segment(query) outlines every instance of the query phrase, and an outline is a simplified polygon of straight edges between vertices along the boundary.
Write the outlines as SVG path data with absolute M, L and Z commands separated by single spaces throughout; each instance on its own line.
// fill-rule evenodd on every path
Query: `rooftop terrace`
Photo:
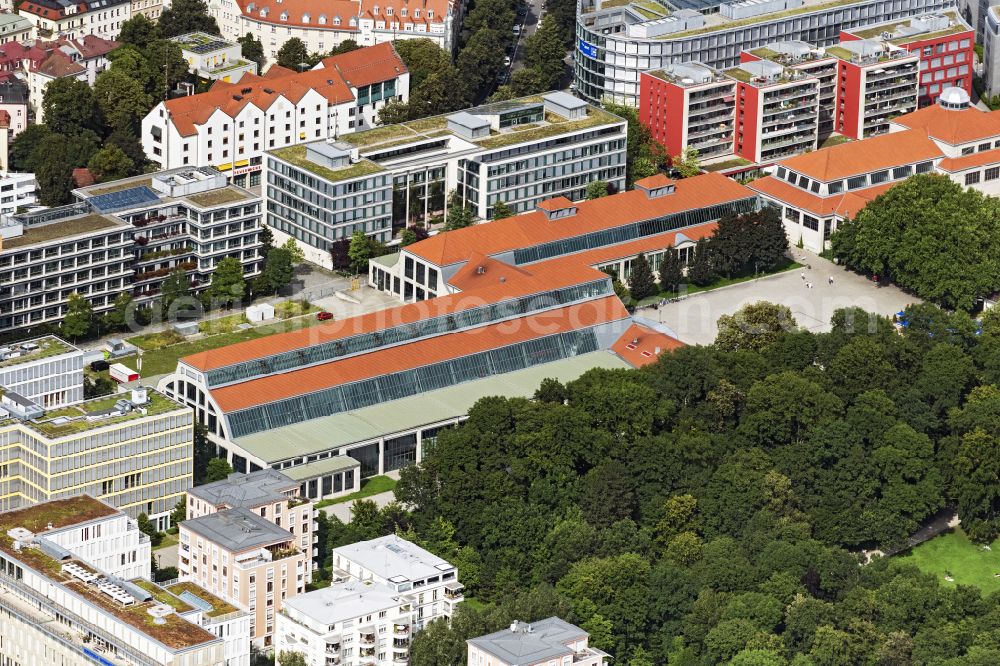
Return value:
M 3 240 L 3 250 L 15 249 L 54 241 L 104 229 L 120 226 L 125 226 L 123 222 L 110 216 L 94 214 L 80 216 L 42 225 L 25 227 L 23 235 Z
M 254 198 L 251 192 L 232 186 L 208 191 L 183 197 L 182 198 L 199 207 L 205 208 L 243 201 Z
M 272 155 L 298 167 L 306 170 L 328 181 L 337 182 L 371 175 L 383 171 L 383 167 L 372 161 L 364 159 L 341 168 L 335 169 L 317 163 L 307 158 L 307 144 L 299 144 L 271 151 Z
M 955 24 L 943 29 L 918 33 L 897 37 L 887 40 L 894 45 L 936 38 L 973 30 L 955 11 L 940 12 L 940 15 L 947 18 Z M 846 30 L 851 34 L 863 39 L 875 39 L 880 38 L 884 32 L 892 32 L 901 27 L 909 28 L 913 26 L 915 17 L 879 23 L 868 28 L 857 30 Z
M 167 590 L 179 600 L 179 596 L 185 592 L 191 594 L 212 607 L 211 610 L 204 611 L 205 616 L 212 618 L 218 617 L 242 610 L 218 597 L 192 582 L 179 582 L 168 587 Z
M 112 409 L 119 400 L 128 400 L 128 394 L 115 394 L 46 412 L 44 416 L 37 420 L 23 422 L 24 425 L 49 438 L 59 438 L 129 421 L 174 411 L 187 410 L 186 407 L 150 389 L 148 393 L 149 402 L 122 414 L 88 420 L 87 415 Z M 145 409 L 145 415 L 139 410 Z
M 0 368 L 5 368 L 10 367 L 24 363 L 32 362 L 61 354 L 77 351 L 76 348 L 54 336 L 48 336 L 20 343 L 31 342 L 38 345 L 39 349 L 33 351 L 25 352 L 22 356 L 0 361 Z

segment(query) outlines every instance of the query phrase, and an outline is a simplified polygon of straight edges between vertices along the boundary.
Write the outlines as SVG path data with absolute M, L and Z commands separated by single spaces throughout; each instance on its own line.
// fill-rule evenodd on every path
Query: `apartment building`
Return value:
M 194 32 L 171 38 L 181 49 L 183 57 L 188 63 L 190 71 L 200 78 L 214 81 L 218 80 L 227 83 L 239 83 L 245 73 L 257 75 L 257 63 L 242 59 L 242 46 L 238 42 L 221 39 L 217 36 L 201 32 Z
M 65 405 L 82 401 L 84 397 L 83 351 L 54 336 L 46 336 L 16 344 L 0 347 L 0 386 L 6 391 L 13 391 L 25 398 L 47 409 L 57 408 Z
M 310 52 L 324 53 L 332 50 L 346 40 L 352 40 L 364 47 L 404 39 L 429 39 L 450 54 L 457 46 L 457 34 L 460 29 L 463 3 L 450 0 L 422 0 L 418 3 L 370 0 L 336 0 L 332 2 L 318 2 L 314 0 L 277 0 L 208 0 L 209 11 L 216 19 L 224 37 L 234 41 L 248 33 L 255 35 L 263 44 L 266 57 L 273 63 L 282 44 L 288 39 L 299 38 Z
M 49 39 L 55 37 L 65 37 L 79 40 L 88 34 L 106 39 L 113 39 L 117 37 L 123 23 L 131 17 L 131 0 L 100 0 L 84 3 L 73 3 L 62 0 L 28 0 L 18 5 L 17 13 L 31 23 L 31 37 L 35 39 Z
M 45 322 L 58 323 L 64 315 L 69 295 L 75 292 L 88 298 L 97 314 L 110 310 L 118 294 L 127 289 L 140 306 L 148 306 L 159 297 L 160 285 L 170 272 L 182 268 L 190 277 L 193 294 L 206 290 L 215 268 L 224 257 L 239 258 L 248 280 L 261 271 L 260 238 L 261 198 L 242 188 L 228 184 L 224 175 L 210 168 L 182 168 L 76 189 L 76 204 L 12 215 L 0 221 L 0 332 L 15 330 Z
M 116 507 L 134 518 L 144 512 L 160 530 L 170 527 L 170 513 L 192 482 L 193 416 L 191 410 L 154 391 L 142 388 L 125 395 L 117 394 L 50 409 L 14 391 L 6 391 L 0 401 L 0 446 L 0 511 L 85 493 Z
M 143 15 L 155 22 L 159 17 L 164 7 L 164 0 L 131 0 L 131 16 Z
M 965 187 L 972 187 L 991 195 L 1000 194 L 1000 112 L 985 112 L 973 106 L 966 92 L 960 88 L 944 90 L 933 105 L 891 120 L 888 134 L 827 148 L 781 161 L 771 169 L 771 175 L 754 181 L 749 185 L 766 201 L 780 208 L 790 240 L 816 252 L 827 248 L 830 236 L 840 222 L 855 216 L 870 201 L 897 183 L 915 174 L 936 173 L 945 175 Z
M 477 107 L 464 111 L 345 135 L 332 144 L 321 141 L 268 152 L 267 159 L 267 222 L 279 243 L 290 236 L 302 247 L 308 260 L 331 268 L 330 245 L 360 230 L 385 243 L 401 228 L 419 222 L 447 221 L 447 195 L 454 189 L 479 219 L 491 219 L 497 202 L 504 202 L 515 212 L 531 211 L 540 201 L 555 197 L 584 200 L 588 183 L 603 179 L 615 191 L 624 189 L 626 125 L 623 119 L 562 92 L 552 93 Z
M 29 117 L 29 90 L 27 85 L 24 81 L 13 76 L 9 76 L 5 79 L 0 80 L 0 111 L 6 112 L 9 117 L 7 136 L 8 145 L 27 126 Z M 4 150 L 2 168 L 6 170 L 9 166 Z
M 0 172 L 0 219 L 13 214 L 20 209 L 37 204 L 35 173 Z M 5 122 L 9 129 L 11 122 L 9 113 L 0 109 L 0 135 L 4 128 Z M 0 155 L 6 165 L 8 144 L 5 136 L 0 136 Z M 0 249 L 2 249 L 2 240 L 0 240 Z
M 94 35 L 87 35 L 79 38 L 61 37 L 50 42 L 38 42 L 28 47 L 12 43 L 4 51 L 4 58 L 9 69 L 22 72 L 29 91 L 29 101 L 36 123 L 44 123 L 43 97 L 47 85 L 56 79 L 67 78 L 84 81 L 92 87 L 98 75 L 110 66 L 109 54 L 120 46 L 117 42 Z
M 875 24 L 862 29 L 844 30 L 841 35 L 841 41 L 879 39 L 920 57 L 920 81 L 918 93 L 918 106 L 923 107 L 935 102 L 943 90 L 952 87 L 961 88 L 971 95 L 973 73 L 975 30 L 965 21 L 957 10 L 953 10 Z
M 299 484 L 276 470 L 268 469 L 248 474 L 233 474 L 227 479 L 190 489 L 187 496 L 187 519 L 180 524 L 179 573 L 182 581 L 191 581 L 250 613 L 250 634 L 257 648 L 271 647 L 276 613 L 280 611 L 285 601 L 303 592 L 310 581 L 314 551 L 314 508 L 311 502 L 297 495 Z
M 581 0 L 577 16 L 577 46 L 575 56 L 575 84 L 578 95 L 596 103 L 606 98 L 634 106 L 639 104 L 639 85 L 641 72 L 687 62 L 697 62 L 721 70 L 739 65 L 741 51 L 755 49 L 773 42 L 802 41 L 822 47 L 838 44 L 842 31 L 868 26 L 875 20 L 888 22 L 954 8 L 954 0 L 863 0 L 847 3 L 836 0 L 738 0 L 730 2 L 676 0 L 662 7 L 639 0 L 622 3 L 615 0 Z
M 238 83 L 216 82 L 208 92 L 158 103 L 142 121 L 142 146 L 148 158 L 163 168 L 210 165 L 225 173 L 235 184 L 253 187 L 259 185 L 264 151 L 337 137 L 376 126 L 379 110 L 390 101 L 408 101 L 409 73 L 390 42 L 378 45 L 326 58 L 315 69 L 297 73 L 274 65 L 262 78 L 244 73 Z
M 15 13 L 5 11 L 0 14 L 0 44 L 5 44 L 9 42 L 19 42 L 29 38 L 32 28 L 32 23 L 23 17 Z
M 248 615 L 192 584 L 158 585 L 151 582 L 151 542 L 125 514 L 84 494 L 0 514 L 0 618 L 5 630 L 0 633 L 0 653 L 10 664 L 83 663 L 121 664 L 139 666 L 202 664 L 208 666 L 249 666 Z
M 551 617 L 531 624 L 514 620 L 509 628 L 468 640 L 468 666 L 550 666 L 554 664 L 588 666 L 605 666 L 611 657 L 606 653 L 588 645 L 589 635 L 586 631 L 557 617 Z
M 414 632 L 422 630 L 430 622 L 441 617 L 452 618 L 458 605 L 464 600 L 463 585 L 458 582 L 456 567 L 413 543 L 393 534 L 336 548 L 332 552 L 332 564 L 334 575 L 344 579 L 385 585 L 409 606 L 405 622 Z

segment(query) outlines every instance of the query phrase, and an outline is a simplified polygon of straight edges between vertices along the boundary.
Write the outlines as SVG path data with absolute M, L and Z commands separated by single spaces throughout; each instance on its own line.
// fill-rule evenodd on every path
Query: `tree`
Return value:
M 175 526 L 182 522 L 186 519 L 186 499 L 181 499 L 176 504 L 171 514 L 171 523 Z
M 712 258 L 709 245 L 706 239 L 702 238 L 697 241 L 693 253 L 693 257 L 688 267 L 687 277 L 696 285 L 701 286 L 705 286 L 711 283 L 716 277 L 712 262 Z
M 523 67 L 513 72 L 511 77 L 509 86 L 501 86 L 510 88 L 511 98 L 521 97 L 545 92 L 551 89 L 548 85 L 549 82 L 542 72 L 533 68 Z
M 234 470 L 225 459 L 219 458 L 213 458 L 208 462 L 205 475 L 205 483 L 210 483 L 226 479 Z
M 478 0 L 466 17 L 463 23 L 463 28 L 473 33 L 483 30 L 502 30 L 509 31 L 515 20 L 515 15 L 510 2 L 503 0 Z
M 562 404 L 567 400 L 568 394 L 565 386 L 559 380 L 552 378 L 544 378 L 534 395 L 534 399 L 543 402 Z
M 173 0 L 169 7 L 163 10 L 158 21 L 158 25 L 163 37 L 168 38 L 192 32 L 206 32 L 213 35 L 220 35 L 219 27 L 214 17 L 212 17 L 204 0 Z
M 699 153 L 697 149 L 687 147 L 681 154 L 671 158 L 671 164 L 672 168 L 676 169 L 681 178 L 686 178 L 691 177 L 701 173 L 698 159 Z
M 246 285 L 243 275 L 243 266 L 237 258 L 227 257 L 222 259 L 216 267 L 212 276 L 208 293 L 212 301 L 221 306 L 229 305 L 241 302 L 245 294 Z
M 152 106 L 151 98 L 144 90 L 142 82 L 112 68 L 101 73 L 96 79 L 93 92 L 98 107 L 112 130 L 128 131 L 137 134 L 143 117 L 147 114 Z
M 86 81 L 68 77 L 59 77 L 47 84 L 44 91 L 42 103 L 45 123 L 54 133 L 72 136 L 84 130 L 98 128 L 95 120 L 98 116 L 94 93 Z
M 168 39 L 158 39 L 150 43 L 144 53 L 147 64 L 147 71 L 145 79 L 145 88 L 154 100 L 166 99 L 170 90 L 175 89 L 180 82 L 188 79 L 188 64 L 178 44 Z M 174 4 L 172 8 L 176 8 L 178 4 Z
M 329 52 L 330 56 L 338 55 L 351 52 L 362 48 L 360 44 L 355 40 L 351 39 L 346 39 Z
M 146 48 L 150 42 L 160 37 L 159 32 L 159 26 L 144 15 L 140 14 L 136 14 L 122 24 L 117 39 L 120 43 L 133 46 L 140 50 Z
M 416 226 L 406 227 L 401 233 L 400 238 L 400 245 L 404 247 L 428 238 L 429 234 L 424 227 Z
M 266 58 L 261 41 L 255 37 L 253 33 L 249 32 L 237 39 L 241 46 L 241 54 L 243 58 L 252 62 L 256 63 L 258 73 L 262 73 L 266 62 Z
M 659 288 L 663 291 L 678 292 L 681 284 L 684 278 L 683 273 L 683 267 L 677 252 L 671 248 L 668 248 L 665 253 L 659 269 Z
M 510 217 L 514 214 L 511 208 L 503 201 L 498 201 L 494 204 L 493 215 L 493 221 Z
M 105 147 L 110 146 L 116 146 L 132 161 L 133 167 L 130 175 L 135 175 L 144 171 L 144 167 L 148 164 L 148 160 L 140 144 L 136 135 L 129 132 L 117 131 L 113 131 L 104 143 Z
M 1000 488 L 996 481 L 1000 476 L 1000 445 L 995 437 L 978 428 L 964 436 L 955 459 L 956 472 L 953 493 L 957 501 L 964 528 L 972 539 L 986 543 L 990 542 L 1000 535 Z
M 381 126 L 399 124 L 411 119 L 411 109 L 410 104 L 396 100 L 388 101 L 378 112 L 377 117 L 377 124 Z
M 475 215 L 471 208 L 467 208 L 464 201 L 457 191 L 453 190 L 450 194 L 448 199 L 447 218 L 444 230 L 449 231 L 470 226 L 475 222 Z
M 632 270 L 629 277 L 629 289 L 632 296 L 635 300 L 640 301 L 657 293 L 657 288 L 655 278 L 648 262 L 644 254 L 640 252 L 636 258 L 632 263 Z
M 174 303 L 190 294 L 190 281 L 185 270 L 181 267 L 177 267 L 172 270 L 164 280 L 161 286 L 161 294 L 160 298 L 163 308 L 164 315 L 166 315 Z
M 137 518 L 137 524 L 139 531 L 149 536 L 151 542 L 153 546 L 158 545 L 162 539 L 162 534 L 157 530 L 155 526 L 145 513 L 140 513 Z
M 367 270 L 368 262 L 371 257 L 371 246 L 368 238 L 362 230 L 356 230 L 351 237 L 348 253 L 350 261 L 350 268 L 355 274 L 359 274 Z
M 54 133 L 44 124 L 29 124 L 16 136 L 10 144 L 8 157 L 10 170 L 21 172 L 37 172 L 36 163 L 32 158 L 35 148 L 46 138 Z
M 296 71 L 301 71 L 301 65 L 307 61 L 309 56 L 308 50 L 304 42 L 296 36 L 285 41 L 277 53 L 277 64 L 283 67 Z
M 297 243 L 294 238 L 289 238 L 282 244 L 281 249 L 288 253 L 291 263 L 295 265 L 302 263 L 305 259 L 304 252 Z
M 996 260 L 1000 247 L 1000 208 L 995 200 L 973 189 L 965 189 L 945 176 L 918 175 L 885 192 L 860 211 L 854 221 L 843 225 L 832 237 L 834 254 L 851 268 L 888 279 L 921 297 L 949 308 L 971 309 L 979 299 L 1000 287 L 1000 264 Z
M 72 292 L 69 296 L 63 321 L 61 327 L 63 334 L 75 340 L 86 335 L 90 330 L 93 323 L 93 310 L 90 301 L 76 292 Z
M 607 181 L 597 180 L 599 181 L 594 181 L 588 184 L 586 188 L 586 196 L 588 200 L 590 200 L 604 197 L 609 194 L 609 187 Z
M 91 157 L 87 166 L 98 182 L 102 182 L 116 180 L 133 175 L 135 164 L 119 147 L 113 144 L 107 144 Z
M 542 22 L 536 31 L 525 40 L 524 53 L 526 67 L 537 73 L 538 80 L 543 83 L 543 89 L 548 90 L 556 88 L 566 69 L 565 59 L 566 55 L 566 45 L 562 42 L 560 33 L 561 27 L 551 20 Z
M 744 349 L 760 351 L 770 345 L 783 333 L 794 330 L 796 323 L 788 306 L 762 301 L 745 305 L 731 315 L 722 315 L 718 321 L 718 332 L 715 343 L 718 348 L 733 351 Z
M 133 299 L 130 291 L 126 290 L 119 293 L 115 298 L 112 309 L 108 312 L 108 323 L 113 330 L 125 330 L 130 321 L 130 316 L 132 312 L 133 303 Z
M 433 41 L 427 38 L 397 40 L 392 43 L 394 47 L 406 66 L 410 76 L 410 86 L 411 92 L 422 84 L 432 74 L 448 68 L 451 64 L 451 57 Z
M 340 238 L 330 244 L 330 251 L 332 266 L 335 271 L 347 271 L 351 269 L 350 247 L 352 239 L 346 238 Z
M 72 175 L 74 165 L 65 153 L 65 145 L 62 151 L 53 153 L 39 145 L 33 156 L 33 161 L 37 160 L 38 164 L 35 170 L 36 182 L 38 186 L 40 203 L 47 206 L 60 206 L 71 202 L 72 198 L 71 192 L 75 187 Z M 57 134 L 49 138 L 61 138 Z
M 278 655 L 277 660 L 278 666 L 308 666 L 308 663 L 304 655 L 298 652 L 282 651 Z
M 290 284 L 294 275 L 294 269 L 290 252 L 283 246 L 271 250 L 267 256 L 264 269 L 259 278 L 259 283 L 265 292 L 275 293 Z
M 410 97 L 408 107 L 410 120 L 449 112 L 464 108 L 468 105 L 469 91 L 468 81 L 479 78 L 468 79 L 455 67 L 450 64 L 441 69 L 433 72 L 418 86 L 411 85 Z

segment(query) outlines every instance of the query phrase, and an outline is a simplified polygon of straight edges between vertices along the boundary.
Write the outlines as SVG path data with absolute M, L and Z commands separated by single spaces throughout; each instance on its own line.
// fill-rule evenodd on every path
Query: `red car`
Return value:
M 316 314 L 319 321 L 323 321 L 332 320 L 334 316 L 333 313 L 326 311 L 322 311 Z

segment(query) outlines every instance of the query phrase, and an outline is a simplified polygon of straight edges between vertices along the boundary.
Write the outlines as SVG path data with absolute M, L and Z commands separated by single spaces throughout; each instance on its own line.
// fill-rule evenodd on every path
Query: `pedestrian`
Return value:
M 834 280 L 832 276 L 829 276 L 828 279 L 828 284 L 831 285 L 833 284 Z
M 801 279 L 804 281 L 806 277 L 804 272 L 801 272 L 800 275 Z

